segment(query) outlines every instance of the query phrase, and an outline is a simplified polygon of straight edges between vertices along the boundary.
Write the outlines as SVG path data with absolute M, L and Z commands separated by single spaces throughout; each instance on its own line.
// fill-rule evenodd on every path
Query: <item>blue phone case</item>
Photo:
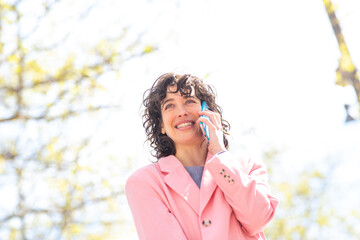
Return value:
M 209 142 L 209 129 L 208 127 L 205 123 L 201 122 L 200 122 L 201 127 L 202 126 L 206 136 Z M 201 111 L 203 111 L 207 109 L 208 111 L 208 109 L 207 105 L 205 101 L 202 101 Z M 210 120 L 211 119 L 207 116 L 205 115 L 200 116 L 203 117 L 204 117 Z

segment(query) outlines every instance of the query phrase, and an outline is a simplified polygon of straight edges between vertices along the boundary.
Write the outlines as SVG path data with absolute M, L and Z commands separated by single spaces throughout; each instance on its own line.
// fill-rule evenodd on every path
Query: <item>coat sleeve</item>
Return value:
M 138 236 L 140 240 L 163 240 L 167 239 L 171 236 L 172 239 L 181 240 L 185 240 L 186 237 L 180 225 L 177 220 L 168 208 L 154 188 L 146 181 L 136 176 L 130 176 L 125 185 L 125 191 L 129 206 L 132 213 Z
M 266 224 L 273 218 L 278 201 L 271 193 L 267 181 L 267 172 L 263 165 L 255 162 L 249 158 L 245 158 L 240 161 L 228 152 L 226 152 L 219 155 L 216 155 L 206 163 L 206 167 L 210 172 L 218 186 L 224 193 L 226 199 L 233 209 L 237 219 L 240 222 L 241 226 L 249 236 L 252 236 L 264 231 L 263 230 Z

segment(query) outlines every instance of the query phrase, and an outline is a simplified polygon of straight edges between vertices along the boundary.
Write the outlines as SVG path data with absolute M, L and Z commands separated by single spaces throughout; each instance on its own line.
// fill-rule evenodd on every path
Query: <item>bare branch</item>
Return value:
M 57 3 L 61 0 L 54 0 L 54 1 L 49 4 L 48 4 L 44 6 L 45 10 L 43 14 L 37 18 L 36 22 L 38 23 L 26 34 L 27 35 L 22 36 L 23 41 L 24 40 L 28 38 L 30 36 L 41 26 L 40 22 L 46 17 L 47 17 L 50 11 L 56 3 Z
M 330 21 L 333 30 L 337 40 L 342 57 L 347 59 L 351 63 L 347 63 L 354 69 L 350 71 L 341 67 L 341 61 L 340 63 L 337 72 L 341 77 L 340 85 L 346 85 L 346 81 L 350 82 L 354 89 L 355 93 L 357 97 L 357 100 L 360 104 L 360 82 L 359 77 L 357 73 L 357 70 L 353 62 L 351 57 L 343 34 L 337 17 L 334 9 L 334 5 L 332 4 L 331 0 L 323 0 L 324 5 Z

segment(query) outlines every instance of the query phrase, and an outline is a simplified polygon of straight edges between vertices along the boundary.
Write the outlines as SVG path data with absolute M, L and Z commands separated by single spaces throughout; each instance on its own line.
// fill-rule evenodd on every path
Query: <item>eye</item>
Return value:
M 168 104 L 163 108 L 166 110 L 170 108 L 174 107 L 174 104 Z
M 192 103 L 196 103 L 194 100 L 190 99 L 186 101 L 186 104 Z

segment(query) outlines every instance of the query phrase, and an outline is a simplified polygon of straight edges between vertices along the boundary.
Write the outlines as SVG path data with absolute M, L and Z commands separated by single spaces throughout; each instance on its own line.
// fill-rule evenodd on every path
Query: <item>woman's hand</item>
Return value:
M 196 122 L 198 125 L 201 122 L 205 123 L 208 126 L 209 130 L 209 134 L 208 151 L 212 154 L 214 155 L 219 152 L 222 151 L 226 150 L 223 140 L 223 129 L 222 127 L 220 114 L 207 110 L 203 111 L 198 112 L 200 116 L 199 118 Z M 209 117 L 211 119 L 210 120 L 206 118 L 201 116 L 201 115 L 205 115 Z M 202 133 L 205 135 L 203 128 L 200 125 Z M 208 141 L 206 137 L 205 136 L 206 141 Z

